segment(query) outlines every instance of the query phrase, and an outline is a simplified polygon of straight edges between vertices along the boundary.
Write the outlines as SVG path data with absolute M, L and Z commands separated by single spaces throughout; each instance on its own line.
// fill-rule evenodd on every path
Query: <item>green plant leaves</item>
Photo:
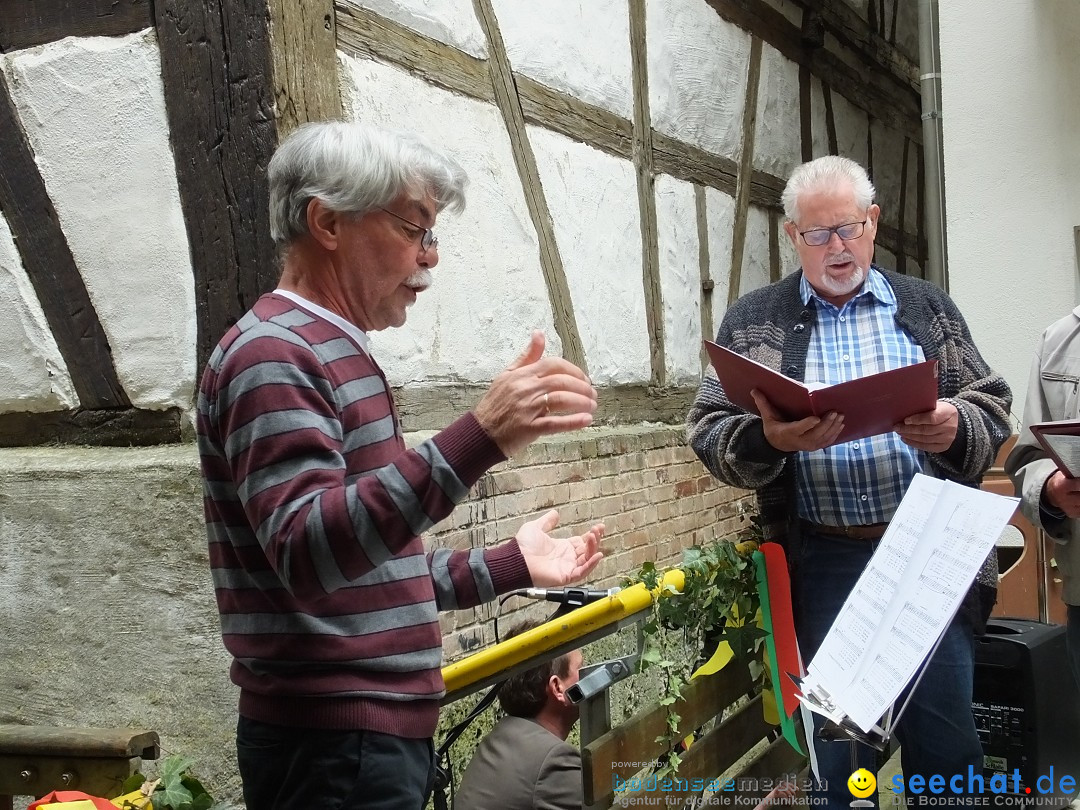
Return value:
M 667 707 L 666 732 L 655 740 L 673 750 L 658 762 L 655 772 L 659 779 L 676 772 L 681 759 L 675 745 L 682 740 L 679 731 L 680 716 L 674 711 L 691 674 L 712 652 L 720 642 L 727 641 L 738 661 L 750 665 L 751 676 L 760 683 L 765 669 L 759 663 L 764 631 L 757 627 L 755 619 L 760 606 L 755 569 L 749 556 L 738 549 L 733 541 L 718 541 L 703 547 L 694 547 L 684 551 L 680 567 L 684 575 L 684 585 L 681 593 L 669 586 L 662 589 L 652 605 L 652 615 L 642 625 L 644 644 L 639 666 L 642 671 L 655 667 L 663 671 L 663 691 L 658 704 Z M 664 574 L 651 562 L 646 562 L 628 584 L 643 583 L 650 591 L 657 591 Z M 685 656 L 685 648 L 699 651 L 699 662 Z
M 173 754 L 162 761 L 159 769 L 160 777 L 151 796 L 151 800 L 156 810 L 209 810 L 214 805 L 214 801 L 199 780 L 189 772 L 195 762 L 189 758 Z M 126 793 L 139 789 L 147 779 L 142 773 L 136 773 L 123 782 L 122 792 Z

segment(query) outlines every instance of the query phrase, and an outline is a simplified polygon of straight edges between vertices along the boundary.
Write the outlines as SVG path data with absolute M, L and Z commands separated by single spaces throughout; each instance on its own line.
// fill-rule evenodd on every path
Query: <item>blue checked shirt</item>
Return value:
M 925 454 L 905 444 L 896 433 L 892 432 L 835 445 L 822 450 L 796 453 L 797 507 L 799 516 L 816 523 L 841 526 L 880 523 L 890 520 L 914 475 L 925 468 Z M 923 350 L 894 320 L 898 305 L 894 292 L 881 274 L 871 267 L 861 291 L 840 309 L 819 297 L 803 275 L 799 289 L 805 306 L 814 300 L 818 319 L 811 335 L 806 364 L 805 383 L 830 385 L 924 361 Z

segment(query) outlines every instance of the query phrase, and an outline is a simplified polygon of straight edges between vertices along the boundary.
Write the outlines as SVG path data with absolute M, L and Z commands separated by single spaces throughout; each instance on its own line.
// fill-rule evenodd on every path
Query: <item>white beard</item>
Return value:
M 844 277 L 836 277 L 828 274 L 829 261 L 827 258 L 825 270 L 819 282 L 825 293 L 837 296 L 846 295 L 858 289 L 866 278 L 866 269 L 856 265 L 853 271 Z M 854 261 L 854 257 L 849 253 L 845 252 L 829 258 L 838 264 Z

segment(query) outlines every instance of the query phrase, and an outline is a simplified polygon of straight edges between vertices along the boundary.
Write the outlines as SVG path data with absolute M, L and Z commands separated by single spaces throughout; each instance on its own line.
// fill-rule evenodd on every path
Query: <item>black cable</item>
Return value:
M 510 598 L 516 595 L 522 595 L 516 592 L 509 592 L 501 597 L 498 603 L 496 611 L 493 619 L 494 635 L 496 644 L 500 643 L 500 637 L 498 627 L 498 623 L 502 608 L 505 602 Z

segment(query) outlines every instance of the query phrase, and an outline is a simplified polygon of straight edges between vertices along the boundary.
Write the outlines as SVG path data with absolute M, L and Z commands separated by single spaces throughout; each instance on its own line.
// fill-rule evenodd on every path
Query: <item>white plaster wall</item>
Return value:
M 559 354 L 562 347 L 554 330 L 550 304 L 540 264 L 537 237 L 527 209 L 502 117 L 496 107 L 433 87 L 403 71 L 381 63 L 339 54 L 346 117 L 417 133 L 455 157 L 469 173 L 468 204 L 462 216 L 442 215 L 436 224 L 440 260 L 434 271 L 434 284 L 410 310 L 405 326 L 372 334 L 374 350 L 393 385 L 418 380 L 489 381 L 522 352 L 533 329 L 542 329 L 547 334 L 549 353 Z M 437 110 L 439 114 L 417 115 L 417 110 Z
M 880 244 L 875 245 L 874 263 L 886 269 L 895 270 L 897 266 L 896 258 L 895 254 Z
M 897 49 L 915 63 L 919 63 L 919 52 L 918 3 L 897 0 L 899 6 L 895 36 L 895 42 Z M 888 21 L 891 29 L 891 16 Z
M 753 168 L 765 171 L 779 177 L 786 178 L 801 161 L 801 123 L 799 93 L 799 68 L 797 64 L 787 59 L 771 46 L 763 44 L 754 147 Z
M 142 408 L 190 407 L 195 379 L 195 298 L 186 231 L 182 217 L 167 126 L 158 48 L 150 32 L 120 37 L 67 39 L 5 57 L 3 66 L 10 79 L 12 94 L 71 249 L 110 344 L 119 378 L 133 404 Z
M 0 411 L 49 411 L 77 407 L 78 401 L 65 363 L 60 354 L 33 287 L 25 272 L 6 219 L 0 214 L 0 345 L 5 349 L 0 355 Z
M 651 377 L 650 357 L 643 284 L 641 234 L 635 171 L 631 163 L 539 127 L 527 127 L 551 214 L 591 379 L 601 385 L 647 382 Z
M 660 131 L 712 152 L 737 159 L 741 146 L 742 119 L 750 44 L 750 34 L 723 20 L 704 0 L 646 0 L 650 111 L 653 126 Z
M 658 175 L 655 182 L 660 276 L 664 308 L 666 373 L 669 384 L 678 385 L 694 384 L 700 380 L 701 322 L 701 276 L 697 227 L 697 210 L 694 185 L 665 175 Z
M 714 283 L 712 298 L 712 313 L 714 332 L 719 326 L 726 311 L 729 293 L 732 241 L 735 207 L 733 198 L 724 192 L 711 188 L 706 188 L 706 205 L 707 215 L 710 276 Z
M 794 244 L 788 236 L 783 227 L 784 218 L 781 215 L 778 231 L 778 243 L 779 247 L 781 275 L 785 276 L 800 269 L 801 261 L 795 248 Z
M 811 132 L 812 150 L 814 158 L 829 154 L 829 149 L 827 125 L 822 84 L 818 77 L 811 75 Z
M 767 286 L 770 282 L 770 246 L 768 212 L 763 208 L 751 205 L 748 210 L 746 235 L 740 289 L 740 295 L 744 295 L 752 290 Z
M 486 58 L 487 52 L 486 40 L 475 14 L 471 0 L 349 0 L 352 4 L 368 9 L 438 41 L 448 44 L 479 58 Z
M 878 191 L 876 200 L 881 209 L 881 217 L 884 223 L 894 228 L 899 227 L 900 215 L 900 195 L 903 163 L 904 135 L 898 131 L 874 121 L 872 128 L 874 162 L 873 173 L 873 180 Z M 915 191 L 914 186 L 907 191 Z M 914 225 L 915 219 L 909 221 Z
M 838 154 L 851 158 L 865 167 L 867 163 L 867 137 L 868 127 L 867 114 L 855 106 L 834 89 L 831 94 L 837 136 Z
M 494 0 L 493 4 L 513 69 L 545 85 L 606 109 L 628 119 L 632 118 L 633 92 L 629 36 L 629 14 L 627 0 L 546 0 L 542 3 L 517 0 Z
M 964 313 L 983 355 L 1009 382 L 1018 398 L 1013 411 L 1020 417 L 1031 356 L 1038 335 L 1046 325 L 1067 313 L 1079 300 L 1073 227 L 1080 224 L 1080 71 L 1080 4 L 1067 0 L 1025 0 L 988 4 L 973 0 L 956 0 L 939 5 L 950 291 Z

